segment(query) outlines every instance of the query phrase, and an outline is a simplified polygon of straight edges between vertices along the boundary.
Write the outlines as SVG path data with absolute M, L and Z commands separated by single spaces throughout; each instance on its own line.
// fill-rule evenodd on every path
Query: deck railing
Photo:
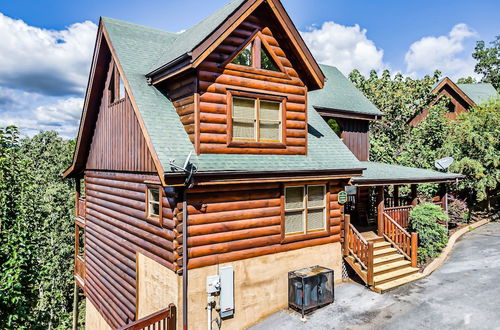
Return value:
M 85 198 L 78 198 L 77 203 L 77 217 L 85 218 Z
M 403 206 L 393 207 L 384 208 L 385 213 L 386 213 L 402 227 L 406 229 L 407 228 L 409 227 L 409 214 L 413 208 L 412 204 L 407 206 Z
M 118 329 L 119 330 L 140 330 L 144 329 L 151 330 L 175 330 L 177 321 L 176 316 L 176 307 L 174 304 L 170 304 L 169 307 L 156 313 L 150 315 L 144 318 L 138 320 L 125 326 Z
M 345 216 L 344 224 L 345 228 L 344 253 L 346 255 L 351 255 L 360 265 L 367 272 L 365 280 L 368 285 L 373 285 L 373 267 L 374 247 L 373 243 L 366 240 L 359 232 L 350 222 L 350 216 Z
M 85 262 L 83 256 L 77 255 L 75 258 L 74 273 L 81 285 L 83 286 L 85 277 Z
M 383 236 L 397 249 L 409 260 L 412 262 L 412 267 L 417 267 L 417 256 L 418 234 L 414 233 L 410 234 L 397 222 L 388 214 L 384 212 L 383 215 Z

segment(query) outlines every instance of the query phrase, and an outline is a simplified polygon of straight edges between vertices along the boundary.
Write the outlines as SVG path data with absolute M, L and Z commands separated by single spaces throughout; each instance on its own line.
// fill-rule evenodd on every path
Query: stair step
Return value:
M 374 255 L 375 257 L 384 256 L 392 254 L 398 254 L 398 251 L 394 248 L 385 248 L 377 250 L 374 251 Z
M 418 268 L 408 267 L 400 269 L 399 269 L 379 275 L 375 276 L 374 278 L 374 282 L 375 286 L 388 282 L 393 281 L 402 277 L 404 277 L 408 275 L 417 273 L 419 270 Z
M 419 279 L 423 277 L 423 274 L 419 273 L 413 273 L 415 274 L 408 275 L 392 281 L 382 284 L 377 285 L 373 287 L 373 290 L 379 293 L 383 293 L 387 291 L 403 285 L 414 281 Z
M 398 260 L 402 260 L 404 259 L 403 255 L 399 254 L 389 254 L 391 255 L 376 257 L 374 259 L 374 266 L 379 266 L 385 264 L 391 263 Z
M 397 260 L 397 261 L 389 263 L 374 267 L 374 273 L 375 275 L 379 275 L 395 270 L 399 269 L 404 268 L 411 265 L 411 262 L 407 260 Z
M 386 248 L 391 246 L 392 245 L 388 242 L 384 241 L 382 242 L 378 242 L 374 243 L 374 250 L 378 250 Z

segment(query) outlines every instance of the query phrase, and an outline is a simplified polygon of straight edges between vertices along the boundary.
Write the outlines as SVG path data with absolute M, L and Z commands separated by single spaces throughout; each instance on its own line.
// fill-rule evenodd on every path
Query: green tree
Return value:
M 394 164 L 407 164 L 408 162 L 401 159 L 401 155 L 407 146 L 411 128 L 408 123 L 415 115 L 422 111 L 429 105 L 433 98 L 430 92 L 434 84 L 439 80 L 441 73 L 437 70 L 433 76 L 426 76 L 422 79 L 413 79 L 397 73 L 393 78 L 388 70 L 384 71 L 380 77 L 374 70 L 367 79 L 359 71 L 355 70 L 348 76 L 356 87 L 363 92 L 370 101 L 381 110 L 384 115 L 383 120 L 372 123 L 370 129 L 371 133 L 370 144 L 371 142 L 370 160 Z
M 490 83 L 500 92 L 500 36 L 496 36 L 496 39 L 490 43 L 491 47 L 486 47 L 485 41 L 478 41 L 475 48 L 475 52 L 471 55 L 477 62 L 475 69 L 475 73 L 482 75 L 482 82 L 486 82 Z
M 451 172 L 462 173 L 468 178 L 459 182 L 458 189 L 464 197 L 468 197 L 469 201 L 490 201 L 492 196 L 498 195 L 500 186 L 500 98 L 473 108 L 469 112 L 461 114 L 457 119 L 449 133 L 445 147 L 446 151 L 454 157 L 456 161 L 450 168 Z
M 462 78 L 458 79 L 457 84 L 472 84 L 477 83 L 476 79 L 472 77 L 468 76 L 470 77 Z
M 73 189 L 69 181 L 63 180 L 61 173 L 70 163 L 75 141 L 62 140 L 55 132 L 43 132 L 32 138 L 20 138 L 16 127 L 0 128 L 0 264 L 0 323 L 3 329 L 48 329 L 55 328 L 66 329 L 70 327 L 72 306 L 74 232 L 73 217 Z

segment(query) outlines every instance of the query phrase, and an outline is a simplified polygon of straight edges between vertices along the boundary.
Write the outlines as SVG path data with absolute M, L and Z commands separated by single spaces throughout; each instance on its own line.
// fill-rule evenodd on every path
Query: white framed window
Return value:
M 161 202 L 160 204 L 161 196 L 161 192 L 159 187 L 148 187 L 147 190 L 147 217 L 150 218 L 156 218 L 154 219 L 160 218 L 161 210 Z
M 308 234 L 327 230 L 327 222 L 326 191 L 326 185 L 305 185 L 303 186 L 289 186 L 285 187 L 284 224 L 284 235 L 287 236 Z

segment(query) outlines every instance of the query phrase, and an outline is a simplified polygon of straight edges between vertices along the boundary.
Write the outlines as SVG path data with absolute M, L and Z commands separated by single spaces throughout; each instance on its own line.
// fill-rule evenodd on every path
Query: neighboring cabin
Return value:
M 416 183 L 449 183 L 462 176 L 452 174 L 369 162 L 369 122 L 380 119 L 382 115 L 336 68 L 317 64 L 279 0 L 235 0 L 194 27 L 178 35 L 108 18 L 101 18 L 73 164 L 64 175 L 77 181 L 77 199 L 75 279 L 86 296 L 86 328 L 103 329 L 126 327 L 139 319 L 149 324 L 169 319 L 168 314 L 154 314 L 172 304 L 177 305 L 179 328 L 185 321 L 191 328 L 205 328 L 207 324 L 207 277 L 232 269 L 234 308 L 222 311 L 233 315 L 223 320 L 223 328 L 243 328 L 288 305 L 288 271 L 319 265 L 335 270 L 335 283 L 342 280 L 344 261 L 373 289 L 380 292 L 416 278 L 416 238 L 403 230 L 410 206 L 399 207 L 398 185 L 412 184 L 412 202 L 416 202 Z M 353 224 L 338 199 L 347 186 L 355 192 L 350 197 Z M 376 222 L 369 222 L 369 189 L 377 189 Z M 384 187 L 395 185 L 392 209 L 385 209 Z M 331 118 L 340 124 L 342 141 L 325 122 Z M 439 203 L 446 205 L 444 188 Z
M 449 99 L 447 116 L 453 120 L 460 114 L 469 111 L 473 106 L 482 104 L 490 99 L 499 97 L 499 95 L 495 88 L 489 83 L 480 83 L 458 84 L 454 83 L 450 78 L 446 77 L 434 85 L 431 94 L 435 94 L 435 97 L 431 103 L 431 106 L 440 100 L 443 96 L 447 96 Z M 411 126 L 416 126 L 426 118 L 429 113 L 429 109 L 425 109 L 418 114 L 409 122 Z

